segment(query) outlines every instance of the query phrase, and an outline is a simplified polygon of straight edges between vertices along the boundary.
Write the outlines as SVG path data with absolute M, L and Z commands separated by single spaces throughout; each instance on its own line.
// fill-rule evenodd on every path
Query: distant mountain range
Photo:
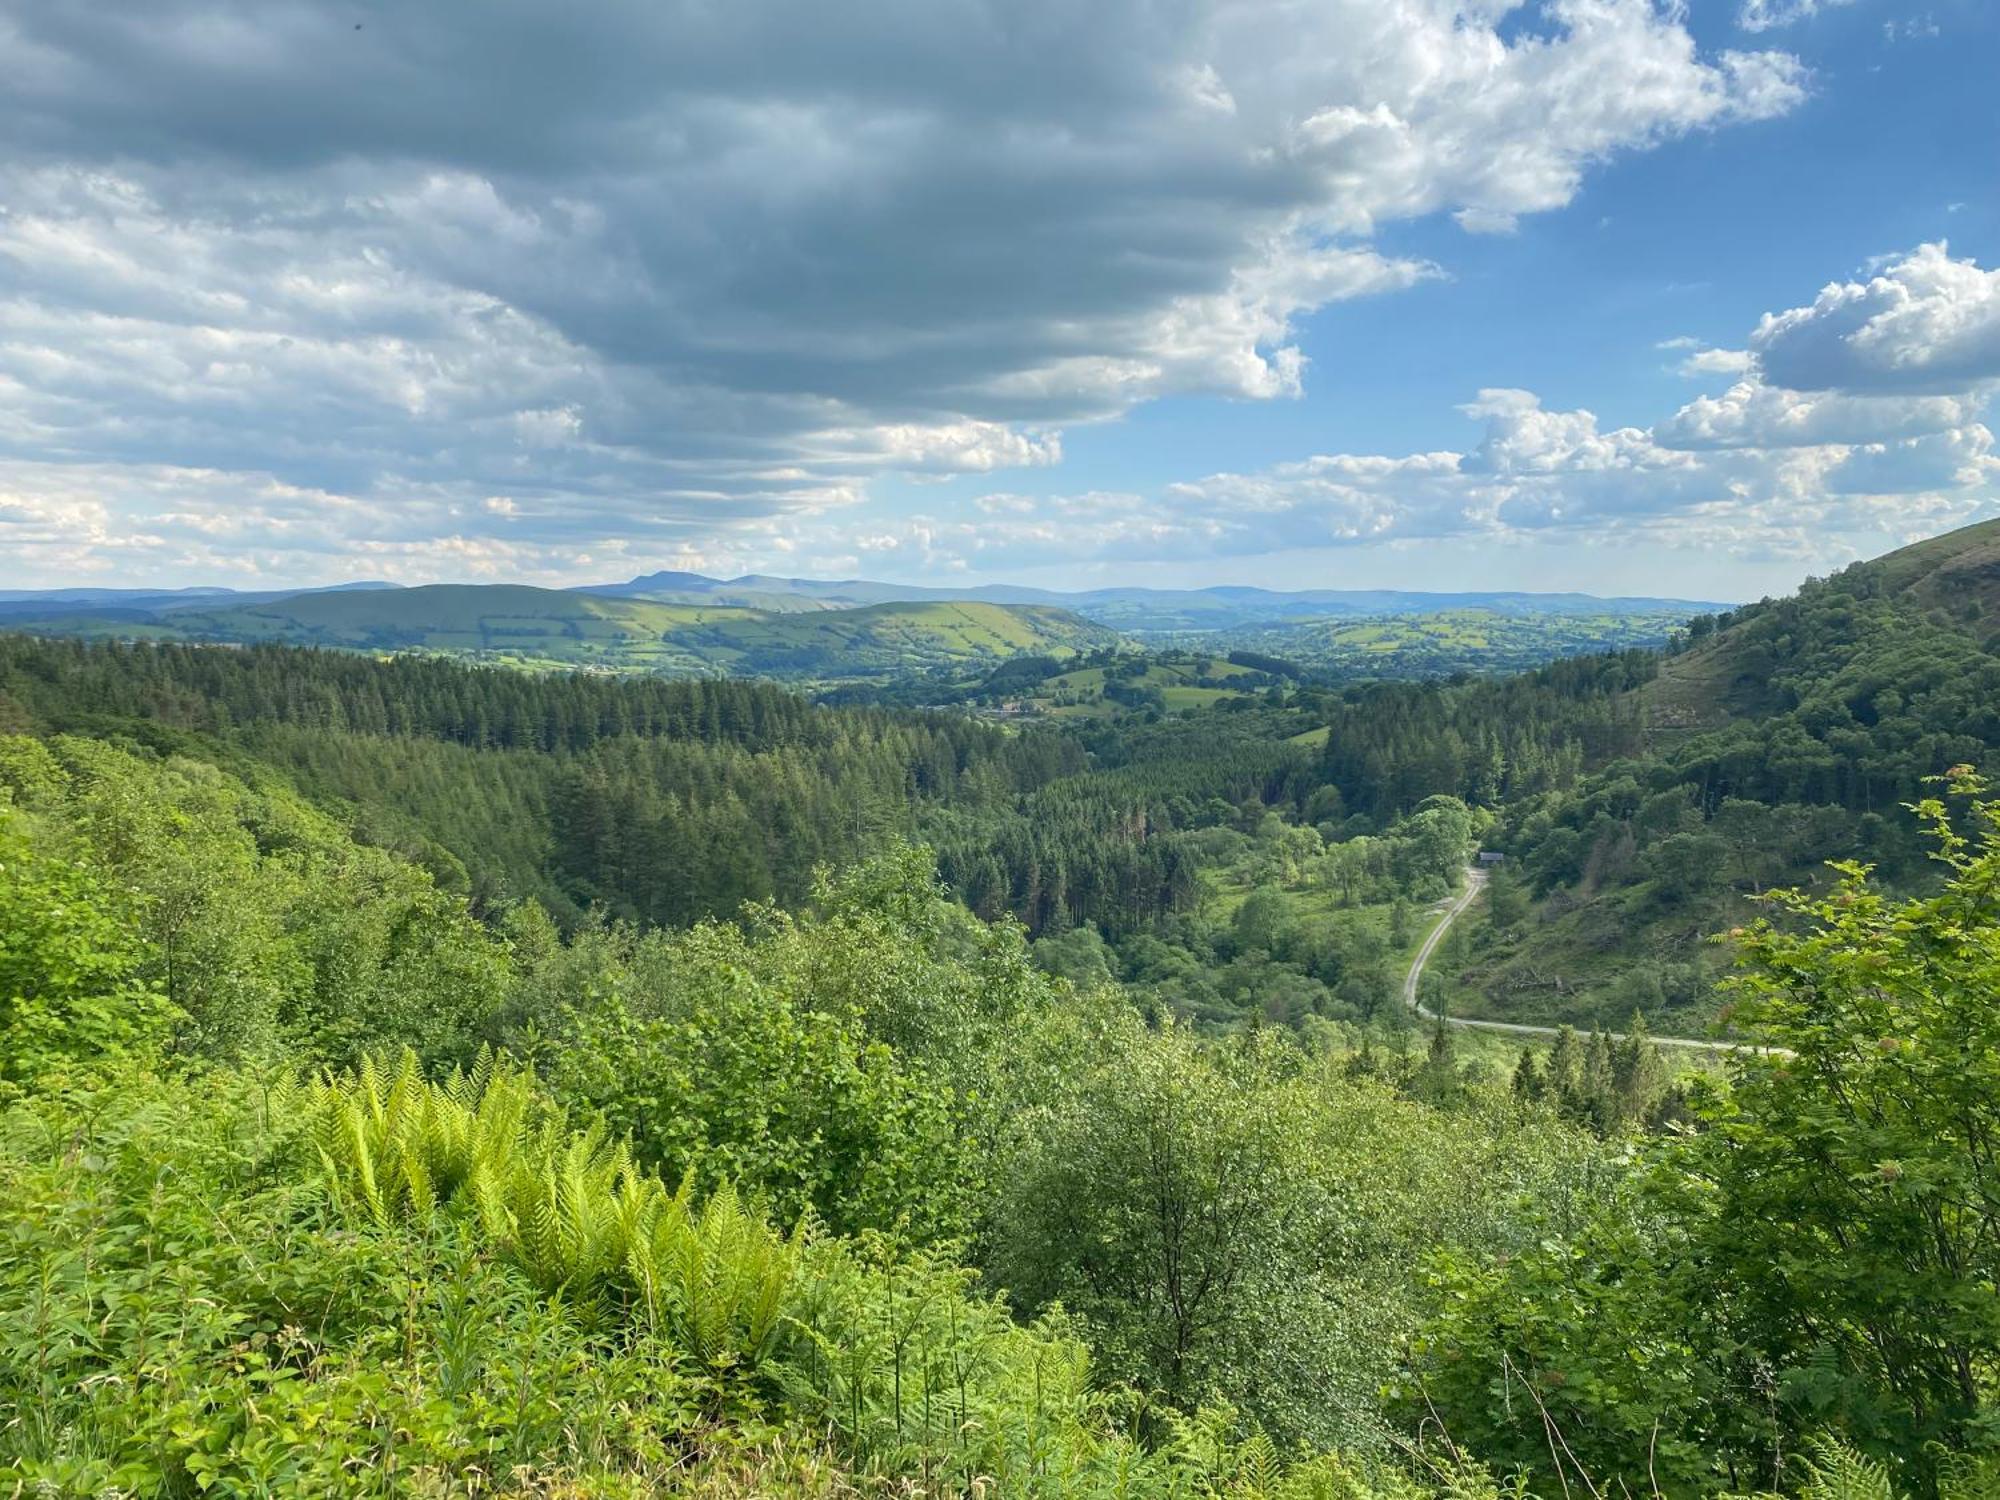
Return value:
M 1504 615 L 1674 615 L 1685 618 L 1730 608 L 1724 603 L 1648 597 L 1601 598 L 1582 593 L 1478 592 L 1441 593 L 1387 590 L 1314 590 L 1283 592 L 1247 586 L 1218 586 L 1187 590 L 1128 587 L 1069 592 L 1010 585 L 944 588 L 855 580 L 833 581 L 752 575 L 722 581 L 695 573 L 667 571 L 644 575 L 625 582 L 584 586 L 576 591 L 600 596 L 645 598 L 660 602 L 726 604 L 773 611 L 846 608 L 891 602 L 972 601 L 1006 605 L 1039 605 L 1069 610 L 1090 620 L 1135 634 L 1220 630 L 1309 619 L 1352 619 L 1473 609 Z
M 806 612 L 750 609 L 728 604 L 679 603 L 510 585 L 438 585 L 409 588 L 349 588 L 272 597 L 212 593 L 55 600 L 37 613 L 28 600 L 0 601 L 0 626 L 43 634 L 112 639 L 294 644 L 379 652 L 425 651 L 527 668 L 579 668 L 674 675 L 742 674 L 786 678 L 887 676 L 938 667 L 979 666 L 1020 655 L 1068 656 L 1127 644 L 1122 634 L 1067 611 L 1036 605 L 1004 606 L 976 601 L 907 601 Z
M 1310 619 L 1350 619 L 1474 609 L 1502 615 L 1697 615 L 1729 609 L 1726 603 L 1654 597 L 1600 597 L 1577 592 L 1434 592 L 1383 590 L 1278 591 L 1229 585 L 1183 590 L 1128 587 L 1069 592 L 1012 585 L 987 585 L 958 588 L 896 584 L 867 580 L 816 580 L 753 574 L 725 580 L 688 572 L 660 571 L 621 582 L 576 586 L 560 592 L 665 603 L 728 606 L 774 613 L 848 609 L 890 603 L 978 603 L 1059 608 L 1127 632 L 1187 632 Z M 262 604 L 309 595 L 411 590 L 383 581 L 359 581 L 317 588 L 240 591 L 218 586 L 160 590 L 77 587 L 51 590 L 0 590 L 0 618 L 125 610 L 160 613 Z M 468 589 L 525 587 L 514 585 L 434 585 Z
M 0 590 L 0 626 L 11 617 L 51 617 L 66 614 L 91 614 L 109 611 L 130 611 L 143 614 L 254 604 L 323 593 L 365 592 L 398 589 L 398 585 L 377 581 L 362 581 L 311 589 L 288 589 L 264 591 L 239 591 L 223 587 L 192 587 L 174 590 L 79 588 L 47 590 Z
M 754 575 L 726 581 L 688 573 L 657 573 L 617 584 L 562 590 L 513 585 L 433 585 L 407 588 L 373 581 L 300 591 L 77 589 L 0 592 L 0 628 L 97 638 L 291 643 L 370 651 L 430 651 L 521 666 L 680 674 L 726 673 L 816 679 L 884 677 L 937 668 L 979 667 L 1022 654 L 1062 658 L 1125 645 L 1133 638 L 1213 649 L 1296 649 L 1304 659 L 1333 661 L 1340 653 L 1299 632 L 1371 619 L 1406 621 L 1447 617 L 1523 622 L 1514 651 L 1532 661 L 1579 648 L 1662 641 L 1678 622 L 1718 607 L 1691 601 L 1595 598 L 1580 594 L 1321 591 L 1282 593 L 1236 586 L 1196 590 L 1108 589 L 1073 594 L 1000 585 L 957 591 L 854 580 L 835 582 Z M 1427 628 L 1352 652 L 1379 671 L 1393 666 L 1384 650 L 1402 652 L 1411 671 L 1441 670 L 1437 631 Z M 1458 653 L 1486 651 L 1487 640 L 1456 623 L 1438 628 Z

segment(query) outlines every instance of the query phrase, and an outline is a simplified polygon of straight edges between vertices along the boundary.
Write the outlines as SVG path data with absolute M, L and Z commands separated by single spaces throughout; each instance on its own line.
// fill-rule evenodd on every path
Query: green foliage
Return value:
M 1831 894 L 1775 897 L 1786 919 L 1742 932 L 1736 1015 L 1764 1047 L 1735 1056 L 1731 1083 L 1696 1100 L 1702 1131 L 1661 1145 L 1651 1168 L 1602 1205 L 1581 1234 L 1549 1235 L 1530 1253 L 1503 1263 L 1442 1262 L 1440 1314 L 1418 1345 L 1406 1411 L 1437 1414 L 1473 1451 L 1553 1477 L 1570 1465 L 1637 1484 L 1642 1446 L 1653 1478 L 1671 1495 L 1782 1480 L 1787 1434 L 1828 1430 L 1887 1468 L 1882 1483 L 1929 1493 L 1951 1454 L 1990 1454 L 2000 1442 L 2000 1186 L 1989 1144 L 2000 1134 L 2000 1042 L 1992 999 L 2000 985 L 2000 848 L 1995 847 L 1996 812 L 1968 773 L 1953 780 L 1973 800 L 1974 835 L 1953 832 L 1939 801 L 1923 804 L 1948 880 L 1936 896 L 1896 901 L 1851 865 Z
M 468 1207 L 485 1241 L 541 1288 L 587 1308 L 631 1307 L 700 1369 L 714 1376 L 753 1369 L 771 1352 L 801 1243 L 778 1238 L 724 1185 L 697 1208 L 690 1180 L 676 1194 L 634 1164 L 627 1146 L 610 1144 L 600 1126 L 573 1132 L 523 1072 L 483 1057 L 475 1069 L 433 1085 L 422 1078 L 415 1055 L 406 1052 L 393 1076 L 369 1058 L 351 1075 L 323 1079 L 310 1092 L 315 1141 L 336 1202 L 381 1227 L 403 1217 L 423 1220 L 454 1207 Z
M 1271 1433 L 1318 1443 L 1383 1444 L 1374 1398 L 1396 1344 L 1416 1316 L 1406 1268 L 1438 1242 L 1490 1249 L 1511 1243 L 1514 1195 L 1528 1189 L 1566 1202 L 1591 1170 L 1593 1153 L 1567 1132 L 1542 1122 L 1485 1122 L 1475 1132 L 1375 1085 L 1338 1078 L 1272 1032 L 1218 1053 L 1179 1029 L 1155 1034 L 1124 1020 L 1096 1034 L 1056 1029 L 1043 1045 L 1091 1060 L 1088 1072 L 1050 1094 L 1022 1119 L 993 1230 L 988 1270 L 1030 1312 L 1059 1303 L 1080 1317 L 1106 1369 L 1183 1408 L 1221 1397 L 1240 1403 Z
M 160 995 L 173 1010 L 176 1046 L 215 1057 L 257 1056 L 296 1044 L 329 1061 L 350 1058 L 371 1046 L 412 1045 L 431 1058 L 470 1057 L 480 1025 L 499 1002 L 510 974 L 506 951 L 474 921 L 463 900 L 440 891 L 428 874 L 384 852 L 357 846 L 338 826 L 279 788 L 251 786 L 198 760 L 151 760 L 100 742 L 64 736 L 51 742 L 0 740 L 0 785 L 22 800 L 12 825 L 30 852 L 16 867 L 21 899 L 62 914 L 75 954 L 96 953 L 140 988 L 109 1010 L 141 1030 L 156 1029 L 160 1008 L 139 992 Z M 67 982 L 103 988 L 113 982 L 108 971 Z M 35 951 L 56 953 L 52 933 L 42 934 Z
M 958 717 L 821 709 L 796 694 L 752 682 L 669 682 L 482 670 L 440 660 L 389 659 L 280 647 L 101 646 L 0 635 L 0 693 L 25 707 L 38 731 L 127 738 L 182 766 L 207 759 L 276 800 L 280 789 L 301 791 L 364 842 L 401 854 L 485 909 L 535 898 L 571 929 L 594 907 L 626 920 L 672 924 L 733 914 L 744 900 L 803 901 L 820 864 L 850 864 L 909 834 L 944 806 L 982 812 L 1083 764 L 1079 747 L 1050 733 L 1011 734 Z
M 1687 618 L 1685 611 L 1672 608 L 1594 614 L 1470 607 L 1357 619 L 1302 620 L 1232 629 L 1212 639 L 1231 648 L 1231 661 L 1261 652 L 1334 677 L 1397 680 L 1444 678 L 1463 673 L 1498 675 L 1529 670 L 1553 659 L 1664 645 Z
M 445 1231 L 420 1239 L 349 1233 L 327 1218 L 298 1143 L 290 1097 L 236 1077 L 176 1084 L 125 1071 L 95 1094 L 39 1099 L 0 1118 L 0 1410 L 0 1483 L 32 1493 L 386 1495 L 538 1491 L 616 1474 L 667 1474 L 679 1456 L 676 1436 L 694 1424 L 697 1403 L 656 1356 L 605 1341 Z
M 986 662 L 1026 652 L 1068 653 L 1115 644 L 1117 633 L 1061 609 L 1035 605 L 1009 606 L 967 601 L 898 602 L 797 613 L 728 606 L 691 605 L 510 585 L 437 585 L 397 590 L 327 591 L 250 604 L 153 610 L 140 619 L 57 613 L 27 623 L 40 634 L 167 641 L 278 642 L 361 651 L 419 651 L 530 668 L 592 667 L 599 670 L 701 675 L 731 671 L 772 676 L 884 675 L 910 666 Z
M 1863 869 L 1850 865 L 1830 895 L 1780 897 L 1787 924 L 1761 923 L 1742 936 L 1746 967 L 1735 988 L 1738 1017 L 1777 1050 L 1744 1058 L 1731 1088 L 1704 1111 L 1712 1128 L 1693 1167 L 1718 1200 L 1708 1251 L 1726 1270 L 1745 1336 L 1768 1353 L 1781 1398 L 1877 1453 L 1910 1456 L 1931 1441 L 1954 1447 L 2000 1445 L 2000 1164 L 1991 1153 L 2000 1123 L 2000 913 L 2000 805 L 1978 799 L 1977 778 L 1961 773 L 1953 788 L 1972 800 L 1970 834 L 1953 831 L 1940 800 L 1921 805 L 1948 878 L 1937 896 L 1898 902 L 1875 888 Z
M 62 1074 L 122 1057 L 155 1053 L 170 1035 L 179 1012 L 142 978 L 143 955 L 131 932 L 126 895 L 88 869 L 43 851 L 29 834 L 29 819 L 10 808 L 0 787 L 0 1101 L 19 1088 L 52 1086 Z M 39 747 L 16 744 L 12 748 L 16 758 Z
M 739 926 L 705 923 L 684 933 L 610 939 L 604 965 L 587 973 L 524 979 L 541 1003 L 534 1025 L 562 1045 L 543 1047 L 545 1075 L 560 1098 L 603 1117 L 650 1164 L 674 1178 L 691 1173 L 706 1187 L 730 1180 L 761 1197 L 785 1223 L 810 1211 L 837 1231 L 895 1229 L 925 1243 L 969 1233 L 986 1189 L 987 1157 L 1000 1099 L 992 1087 L 999 1030 L 1052 999 L 1054 989 L 1031 968 L 1017 931 L 976 925 L 937 891 L 927 850 L 911 849 L 821 883 L 814 910 L 797 915 L 760 907 Z M 565 994 L 564 977 L 586 992 Z M 551 966 L 570 971 L 573 954 Z
M 1460 1463 L 1419 1475 L 1378 1461 L 1284 1455 L 1226 1408 L 1138 1418 L 1130 1397 L 1093 1379 L 1088 1353 L 1059 1316 L 1023 1326 L 945 1258 L 904 1255 L 878 1241 L 780 1238 L 727 1193 L 695 1208 L 587 1132 L 566 1131 L 523 1073 L 497 1061 L 437 1083 L 372 1066 L 301 1089 L 227 1073 L 180 1082 L 124 1070 L 94 1093 L 36 1097 L 0 1117 L 0 1484 L 49 1493 L 380 1495 L 843 1495 L 861 1493 L 1233 1497 L 1237 1500 L 1422 1500 L 1431 1494 L 1498 1500 L 1492 1481 Z M 622 1233 L 623 1264 L 606 1249 Z
M 1772 1477 L 1775 1432 L 1762 1413 L 1752 1381 L 1734 1361 L 1687 1251 L 1687 1226 L 1625 1186 L 1595 1204 L 1565 1233 L 1552 1223 L 1524 1252 L 1503 1261 L 1448 1253 L 1432 1260 L 1436 1311 L 1410 1349 L 1410 1369 L 1392 1390 L 1393 1410 L 1408 1423 L 1439 1422 L 1458 1444 L 1497 1465 L 1534 1475 L 1538 1493 L 1583 1489 L 1698 1497 Z
M 1928 802 L 1937 864 L 1878 809 L 2000 737 L 1985 691 L 1983 573 L 1894 560 L 1697 630 L 1673 654 L 1575 658 L 1516 680 L 1327 690 L 1250 664 L 1113 655 L 1068 672 L 1054 658 L 993 679 L 994 691 L 1096 692 L 1135 710 L 1017 734 L 962 717 L 814 706 L 764 687 L 525 677 L 333 653 L 0 643 L 0 713 L 41 737 L 0 740 L 0 1492 L 1386 1496 L 1991 1494 L 2000 1452 L 2000 1073 L 2000 814 L 1965 767 L 1949 780 L 1975 801 L 1963 836 Z M 1426 1003 L 1540 1005 L 1629 1026 L 1528 1051 L 1439 1024 L 1426 1040 L 1394 998 L 1400 967 L 1473 846 L 1507 849 L 1478 941 L 1453 933 L 1426 978 Z M 1687 944 L 1815 859 L 1863 846 L 1881 854 L 1743 924 L 1732 1020 L 1767 1045 L 1686 1094 L 1636 1018 L 1705 1007 L 1716 968 Z M 1218 697 L 1188 718 L 1174 694 Z
M 1565 1119 L 1587 1126 L 1603 1136 L 1615 1136 L 1641 1127 L 1654 1129 L 1687 1116 L 1688 1101 L 1684 1085 L 1670 1077 L 1666 1061 L 1649 1036 L 1642 1014 L 1635 1012 L 1620 1037 L 1593 1031 L 1586 1041 L 1568 1026 L 1560 1027 L 1544 1058 L 1538 1059 L 1532 1050 L 1524 1051 L 1512 1077 L 1512 1091 L 1518 1100 L 1549 1106 Z

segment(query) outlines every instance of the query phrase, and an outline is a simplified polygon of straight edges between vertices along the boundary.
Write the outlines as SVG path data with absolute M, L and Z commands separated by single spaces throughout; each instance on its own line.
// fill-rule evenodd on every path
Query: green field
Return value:
M 1129 695 L 1159 696 L 1154 705 L 1167 712 L 1206 708 L 1256 689 L 1241 685 L 1243 679 L 1258 676 L 1252 671 L 1219 658 L 1179 656 L 1151 658 L 1145 662 L 1110 666 L 1094 665 L 1049 677 L 1015 701 L 1022 707 L 1058 718 L 1110 718 L 1139 705 Z M 1120 687 L 1128 694 L 1125 701 L 1114 695 Z

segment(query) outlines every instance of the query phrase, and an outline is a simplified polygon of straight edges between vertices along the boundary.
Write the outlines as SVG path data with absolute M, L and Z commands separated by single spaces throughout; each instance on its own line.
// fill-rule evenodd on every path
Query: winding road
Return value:
M 1473 904 L 1486 886 L 1488 874 L 1485 869 L 1475 866 L 1467 868 L 1464 888 L 1449 903 L 1415 955 L 1403 981 L 1402 996 L 1405 1005 L 1420 1018 L 1456 1027 L 1528 1038 L 1553 1039 L 1559 1032 L 1555 1027 L 1441 1016 L 1424 1006 L 1419 997 L 1419 985 L 1424 968 L 1454 922 Z M 1653 1035 L 1649 1039 L 1659 1046 L 1712 1052 L 1765 1051 L 1743 1043 Z M 1625 1033 L 1609 1032 L 1612 1041 L 1624 1040 Z

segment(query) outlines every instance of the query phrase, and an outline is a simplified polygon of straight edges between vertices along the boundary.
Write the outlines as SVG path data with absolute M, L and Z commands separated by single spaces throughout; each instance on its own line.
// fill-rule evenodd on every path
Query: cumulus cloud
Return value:
M 1885 265 L 1867 280 L 1828 284 L 1810 305 L 1764 316 L 1749 342 L 1767 381 L 1794 389 L 1875 393 L 1952 392 L 2000 380 L 2000 270 L 1982 270 L 1973 260 L 1952 258 L 1945 243 L 1928 244 Z
M 0 452 L 28 475 L 77 465 L 115 530 L 150 535 L 158 473 L 214 476 L 173 514 L 263 506 L 266 482 L 451 524 L 492 547 L 671 545 L 853 506 L 876 475 L 989 471 L 1056 461 L 1062 429 L 1175 393 L 1282 399 L 1308 378 L 1293 327 L 1312 310 L 1441 274 L 1369 244 L 1379 225 L 1440 212 L 1484 232 L 1569 202 L 1592 164 L 1682 134 L 1782 113 L 1803 97 L 1802 69 L 1782 51 L 1700 52 L 1675 7 L 1650 0 L 1549 0 L 1533 12 L 1494 0 L 1332 0 L 1306 8 L 1215 0 L 972 0 L 951 8 L 881 0 L 845 7 L 623 0 L 568 10 L 523 0 L 428 10 L 373 0 L 110 0 L 16 8 L 0 25 L 13 70 L 0 104 Z
M 2000 476 L 2000 463 L 1993 458 L 1993 436 L 1983 424 L 1971 423 L 1959 428 L 1895 442 L 1856 446 L 1828 476 L 1828 488 L 1836 494 L 1881 496 L 1934 494 L 1945 492 L 1975 493 L 1984 487 L 1990 499 L 1992 482 Z
M 1779 407 L 1746 418 L 1720 442 L 1669 442 L 1686 411 L 1658 429 L 1607 428 L 1588 410 L 1550 410 L 1532 392 L 1490 388 L 1460 409 L 1485 429 L 1470 449 L 1402 455 L 1324 455 L 1248 473 L 1221 473 L 1165 487 L 1155 495 L 1090 495 L 1018 509 L 997 495 L 977 525 L 928 516 L 871 538 L 872 557 L 908 568 L 989 570 L 1033 566 L 1053 557 L 1112 565 L 1256 556 L 1362 545 L 1411 545 L 1467 538 L 1502 543 L 1537 537 L 1643 541 L 1656 547 L 1821 561 L 1840 536 L 1913 537 L 1990 512 L 2000 500 L 2000 469 L 1990 432 L 1962 407 L 1904 416 L 1901 426 L 1841 409 L 1813 416 L 1827 435 L 1813 437 Z M 1751 441 L 1758 420 L 1772 421 L 1769 441 Z M 837 546 L 831 534 L 810 540 L 808 546 Z M 1760 395 L 1735 392 L 1754 410 Z
M 1691 337 L 1667 339 L 1655 347 L 1682 355 L 1690 372 L 1734 377 L 1721 395 L 1700 395 L 1651 427 L 1607 426 L 1589 409 L 1549 409 L 1533 391 L 1484 388 L 1458 410 L 1484 430 L 1468 448 L 1401 455 L 1334 454 L 1167 485 L 1154 494 L 1093 494 L 1031 503 L 996 494 L 979 503 L 989 518 L 974 526 L 935 516 L 873 534 L 870 554 L 916 568 L 984 570 L 1032 566 L 1051 557 L 1110 565 L 1284 554 L 1361 545 L 1403 546 L 1466 538 L 1493 544 L 1572 537 L 1822 565 L 1854 554 L 1846 539 L 1867 538 L 1861 550 L 1880 548 L 2000 511 L 2000 460 L 1984 416 L 2000 383 L 2000 277 L 1935 245 L 1884 259 L 1868 281 L 1831 284 L 1810 304 L 1763 317 L 1744 350 L 1714 349 Z M 829 533 L 809 545 L 837 545 Z
M 1735 383 L 1720 397 L 1699 396 L 1653 430 L 1655 439 L 1664 446 L 1681 449 L 1786 448 L 1881 442 L 1937 433 L 1969 424 L 1982 403 L 1973 396 L 1856 396 L 1830 392 L 1803 392 L 1771 386 L 1754 376 Z

